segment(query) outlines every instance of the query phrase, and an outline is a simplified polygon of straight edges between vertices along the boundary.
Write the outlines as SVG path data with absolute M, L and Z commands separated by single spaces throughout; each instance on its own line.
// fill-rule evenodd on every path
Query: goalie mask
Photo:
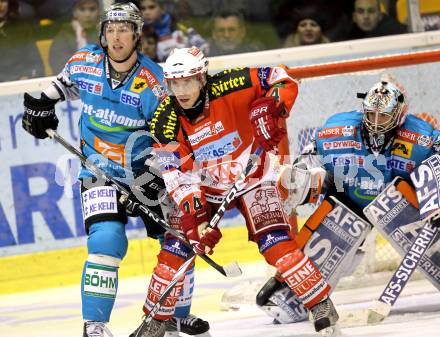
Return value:
M 396 127 L 402 125 L 406 114 L 407 107 L 404 101 L 404 96 L 400 90 L 394 85 L 388 82 L 383 81 L 376 84 L 365 94 L 358 94 L 358 98 L 363 98 L 362 108 L 363 112 L 363 116 L 362 127 L 365 141 L 375 154 L 380 153 L 389 143 L 393 137 Z

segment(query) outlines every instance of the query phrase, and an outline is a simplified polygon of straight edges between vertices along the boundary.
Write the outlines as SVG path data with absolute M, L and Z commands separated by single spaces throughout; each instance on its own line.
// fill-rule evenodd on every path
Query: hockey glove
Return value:
M 217 228 L 207 228 L 208 224 L 209 216 L 209 209 L 205 207 L 193 214 L 189 214 L 185 213 L 180 219 L 182 231 L 183 231 L 191 244 L 194 248 L 197 254 L 201 255 L 204 254 L 212 254 L 214 246 L 218 243 L 222 236 L 221 231 Z
M 251 106 L 250 117 L 253 128 L 254 137 L 259 144 L 267 151 L 274 149 L 286 134 L 286 130 L 278 126 L 278 120 L 285 110 L 283 104 L 277 103 L 275 97 L 263 97 L 254 101 Z
M 153 166 L 145 165 L 144 167 L 135 173 L 135 178 L 133 184 L 129 186 L 131 194 L 135 197 L 136 201 L 133 205 L 127 205 L 126 207 L 128 216 L 139 216 L 141 213 L 138 208 L 138 204 L 142 204 L 156 211 L 156 207 L 160 208 L 159 193 L 166 188 L 163 181 L 162 176 Z
M 48 98 L 43 92 L 38 100 L 27 93 L 24 93 L 24 114 L 22 120 L 22 127 L 29 133 L 35 137 L 41 139 L 48 137 L 45 129 L 51 129 L 56 130 L 59 122 L 55 112 L 55 103 L 58 101 Z

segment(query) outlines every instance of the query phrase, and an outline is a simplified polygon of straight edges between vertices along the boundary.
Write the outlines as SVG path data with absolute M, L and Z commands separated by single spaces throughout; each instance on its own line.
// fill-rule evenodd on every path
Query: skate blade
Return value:
M 340 328 L 338 324 L 331 326 L 320 331 L 321 336 L 326 337 L 335 337 L 340 336 L 341 332 Z
M 209 331 L 205 332 L 205 333 L 193 335 L 189 335 L 181 332 L 180 333 L 177 331 L 166 331 L 164 337 L 212 337 L 212 336 Z
M 164 337 L 179 337 L 181 336 L 178 331 L 166 331 Z

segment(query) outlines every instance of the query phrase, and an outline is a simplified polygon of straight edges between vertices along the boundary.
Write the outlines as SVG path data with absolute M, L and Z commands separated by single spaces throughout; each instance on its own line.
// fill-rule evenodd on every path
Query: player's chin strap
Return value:
M 137 208 L 147 216 L 167 231 L 179 239 L 192 249 L 192 247 L 183 235 L 168 224 L 157 214 L 144 205 L 137 202 L 131 193 L 121 184 L 113 178 L 106 174 L 105 172 L 92 162 L 88 160 L 85 156 L 63 138 L 55 131 L 48 128 L 46 131 L 50 138 L 55 140 L 71 153 L 78 157 L 83 165 L 99 178 L 103 179 L 109 183 L 115 190 L 121 194 L 120 201 L 125 207 Z M 236 261 L 226 266 L 221 266 L 214 261 L 207 255 L 199 255 L 202 259 L 226 277 L 233 277 L 240 276 L 242 272 Z

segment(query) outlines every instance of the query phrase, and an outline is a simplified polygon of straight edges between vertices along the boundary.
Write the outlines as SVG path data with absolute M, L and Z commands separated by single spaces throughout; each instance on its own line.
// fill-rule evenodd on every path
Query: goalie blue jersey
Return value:
M 145 153 L 151 146 L 152 142 L 148 131 L 150 121 L 165 92 L 163 85 L 163 74 L 160 66 L 138 52 L 138 60 L 125 77 L 118 80 L 110 77 L 110 71 L 108 58 L 102 49 L 96 45 L 88 45 L 73 55 L 67 62 L 65 67 L 54 83 L 66 100 L 82 99 L 83 104 L 79 124 L 82 153 L 96 163 L 109 174 L 113 176 L 124 177 L 127 171 L 136 171 L 143 166 L 146 158 Z M 91 175 L 84 167 L 80 173 L 80 178 Z
M 409 175 L 423 160 L 435 153 L 434 149 L 440 138 L 440 131 L 434 129 L 431 124 L 411 114 L 407 115 L 404 124 L 396 130 L 396 134 L 394 139 L 381 154 L 376 157 L 368 149 L 362 139 L 361 128 L 363 114 L 358 111 L 353 111 L 335 114 L 327 120 L 323 127 L 318 129 L 315 137 L 317 152 L 324 167 L 328 173 L 333 176 L 333 180 L 337 191 L 345 193 L 353 202 L 362 208 L 369 204 L 397 175 L 409 181 Z

